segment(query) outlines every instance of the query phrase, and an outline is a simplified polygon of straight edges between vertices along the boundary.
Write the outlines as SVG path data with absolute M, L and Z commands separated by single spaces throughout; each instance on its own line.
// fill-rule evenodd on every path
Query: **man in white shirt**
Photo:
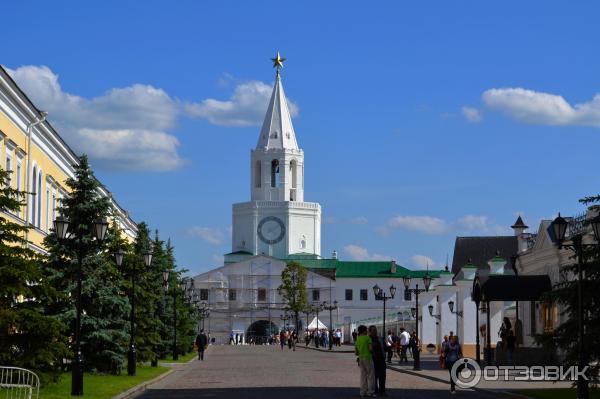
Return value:
M 400 333 L 399 340 L 401 350 L 400 359 L 400 363 L 404 360 L 407 364 L 408 362 L 407 355 L 407 351 L 410 340 L 410 335 L 404 328 L 400 328 Z
M 392 331 L 388 329 L 387 335 L 385 341 L 385 349 L 387 353 L 387 363 L 391 363 L 391 361 L 393 354 L 393 338 Z

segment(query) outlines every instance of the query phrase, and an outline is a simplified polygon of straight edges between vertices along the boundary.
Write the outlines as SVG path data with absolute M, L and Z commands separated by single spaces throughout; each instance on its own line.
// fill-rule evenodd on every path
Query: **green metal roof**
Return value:
M 421 278 L 428 272 L 423 270 L 410 270 L 400 265 L 396 264 L 396 272 L 391 274 L 392 261 L 344 261 L 337 259 L 297 259 L 287 259 L 290 261 L 296 261 L 304 267 L 308 269 L 334 269 L 336 272 L 336 278 L 358 278 L 381 277 L 390 277 L 401 278 L 407 276 L 414 278 Z M 429 275 L 435 278 L 440 276 L 443 270 L 430 270 Z
M 231 252 L 224 255 L 224 256 L 231 255 L 253 255 L 253 253 L 251 252 L 240 250 L 239 251 Z

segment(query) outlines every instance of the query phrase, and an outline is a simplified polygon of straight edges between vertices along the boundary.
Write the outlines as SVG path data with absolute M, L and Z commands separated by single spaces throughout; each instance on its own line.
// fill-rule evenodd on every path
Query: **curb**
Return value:
M 152 384 L 161 380 L 165 378 L 169 375 L 175 371 L 172 369 L 150 380 L 141 383 L 135 386 L 124 392 L 112 397 L 112 399 L 130 399 L 138 397 L 146 391 L 148 385 Z
M 325 349 L 325 350 L 309 346 L 297 346 L 297 348 L 301 348 L 305 349 L 312 350 L 320 352 L 329 353 L 354 353 L 354 350 L 330 350 L 332 351 Z

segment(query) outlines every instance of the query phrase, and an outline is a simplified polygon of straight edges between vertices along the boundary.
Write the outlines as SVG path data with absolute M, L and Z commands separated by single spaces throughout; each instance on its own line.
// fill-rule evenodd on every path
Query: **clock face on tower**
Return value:
M 274 216 L 267 216 L 260 221 L 258 225 L 257 232 L 258 236 L 260 240 L 267 244 L 276 244 L 284 238 L 285 234 L 285 226 L 282 220 Z

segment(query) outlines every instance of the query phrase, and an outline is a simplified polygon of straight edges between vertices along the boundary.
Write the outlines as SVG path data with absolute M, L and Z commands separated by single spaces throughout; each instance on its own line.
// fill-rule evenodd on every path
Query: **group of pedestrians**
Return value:
M 414 353 L 419 350 L 419 344 L 417 335 L 415 331 L 411 334 L 402 327 L 401 327 L 397 335 L 390 330 L 387 331 L 387 335 L 385 341 L 385 349 L 387 356 L 387 363 L 392 363 L 392 358 L 395 356 L 399 358 L 399 363 L 408 363 L 408 358 L 407 353 L 410 351 L 414 359 Z
M 307 329 L 304 336 L 305 344 L 307 347 L 312 343 L 316 348 L 321 347 L 328 347 L 330 350 L 334 346 L 340 347 L 342 342 L 342 333 L 340 329 L 333 330 L 323 329 L 316 329 L 311 331 Z

